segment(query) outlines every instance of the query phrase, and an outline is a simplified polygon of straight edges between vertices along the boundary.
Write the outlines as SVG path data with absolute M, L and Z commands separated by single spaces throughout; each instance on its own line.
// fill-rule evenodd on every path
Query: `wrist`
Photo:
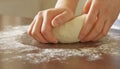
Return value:
M 64 8 L 69 10 L 74 13 L 75 13 L 75 12 L 77 5 L 77 4 L 79 0 L 58 0 L 55 6 L 55 8 Z

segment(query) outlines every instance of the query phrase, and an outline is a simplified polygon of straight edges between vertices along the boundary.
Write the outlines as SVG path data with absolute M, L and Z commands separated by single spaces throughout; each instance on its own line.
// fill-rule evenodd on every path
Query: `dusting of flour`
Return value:
M 114 33 L 110 32 L 108 36 L 105 37 L 105 38 L 98 42 L 94 43 L 85 43 L 67 44 L 41 44 L 37 42 L 26 34 L 26 29 L 27 31 L 28 26 L 20 26 L 16 27 L 10 29 L 12 30 L 5 30 L 0 32 L 0 55 L 2 58 L 0 57 L 0 61 L 3 61 L 12 62 L 16 60 L 28 62 L 32 63 L 36 63 L 47 62 L 55 60 L 65 60 L 70 57 L 76 57 L 74 56 L 81 57 L 87 57 L 88 60 L 92 61 L 102 59 L 102 54 L 105 53 L 103 54 L 115 55 L 120 56 L 120 44 L 119 46 L 120 38 L 120 33 Z

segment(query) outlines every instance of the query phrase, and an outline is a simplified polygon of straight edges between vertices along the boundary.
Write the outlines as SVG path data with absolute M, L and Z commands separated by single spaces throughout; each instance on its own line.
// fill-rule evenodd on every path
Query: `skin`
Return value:
M 85 4 L 83 12 L 85 13 L 83 14 L 88 14 L 88 15 L 85 21 L 81 31 L 80 30 L 80 34 L 79 38 L 81 39 L 81 42 L 94 41 L 96 41 L 100 39 L 105 36 L 108 32 L 110 28 L 116 19 L 120 11 L 120 0 L 87 0 L 86 4 Z M 38 42 L 45 43 L 56 43 L 58 42 L 54 36 L 53 37 L 52 31 L 51 31 L 53 27 L 56 27 L 68 21 L 74 17 L 75 11 L 78 1 L 79 0 L 58 0 L 57 4 L 56 4 L 55 8 L 52 8 L 38 12 L 38 13 L 35 17 L 28 30 L 28 34 L 38 41 Z
M 38 13 L 35 17 L 28 30 L 28 34 L 38 41 L 38 42 L 45 43 L 56 43 L 58 42 L 56 38 L 53 36 L 52 32 L 52 28 L 60 25 L 66 22 L 74 17 L 74 15 L 77 3 L 78 3 L 78 0 L 58 0 L 57 4 L 56 4 L 55 8 L 52 8 L 38 12 Z M 73 6 L 70 4 L 73 3 Z
M 117 18 L 119 14 L 120 10 L 120 0 L 87 0 L 86 4 L 84 8 L 84 13 L 88 14 L 88 15 L 86 19 L 83 27 L 80 33 L 80 36 L 81 42 L 94 41 L 100 40 L 100 39 L 106 35 L 107 35 L 108 32 L 110 28 L 113 24 L 114 22 Z

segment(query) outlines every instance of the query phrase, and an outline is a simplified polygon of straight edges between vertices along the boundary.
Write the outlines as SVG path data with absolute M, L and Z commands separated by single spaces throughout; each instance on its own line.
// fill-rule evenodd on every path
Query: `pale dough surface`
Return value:
M 52 33 L 53 31 L 53 34 L 57 39 L 60 43 L 70 43 L 79 42 L 80 40 L 78 37 L 83 24 L 86 16 L 86 14 L 80 16 L 78 16 L 68 22 L 63 24 L 63 25 L 53 28 Z

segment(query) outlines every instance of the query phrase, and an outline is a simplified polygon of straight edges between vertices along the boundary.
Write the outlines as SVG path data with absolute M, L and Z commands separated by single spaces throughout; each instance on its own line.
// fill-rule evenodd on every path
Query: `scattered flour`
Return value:
M 67 44 L 41 44 L 37 42 L 29 36 L 26 33 L 26 29 L 27 31 L 28 26 L 21 26 L 17 27 L 11 28 L 11 30 L 5 30 L 0 32 L 0 55 L 2 58 L 0 57 L 0 61 L 3 61 L 12 62 L 16 60 L 19 61 L 23 61 L 32 63 L 36 63 L 47 62 L 55 60 L 66 60 L 68 58 L 77 56 L 78 57 L 87 57 L 88 60 L 92 61 L 102 59 L 102 54 L 105 53 L 103 54 L 115 55 L 120 56 L 120 44 L 119 46 L 120 38 L 120 33 L 116 33 L 111 31 L 108 36 L 107 36 L 100 41 L 95 43 L 85 43 Z

